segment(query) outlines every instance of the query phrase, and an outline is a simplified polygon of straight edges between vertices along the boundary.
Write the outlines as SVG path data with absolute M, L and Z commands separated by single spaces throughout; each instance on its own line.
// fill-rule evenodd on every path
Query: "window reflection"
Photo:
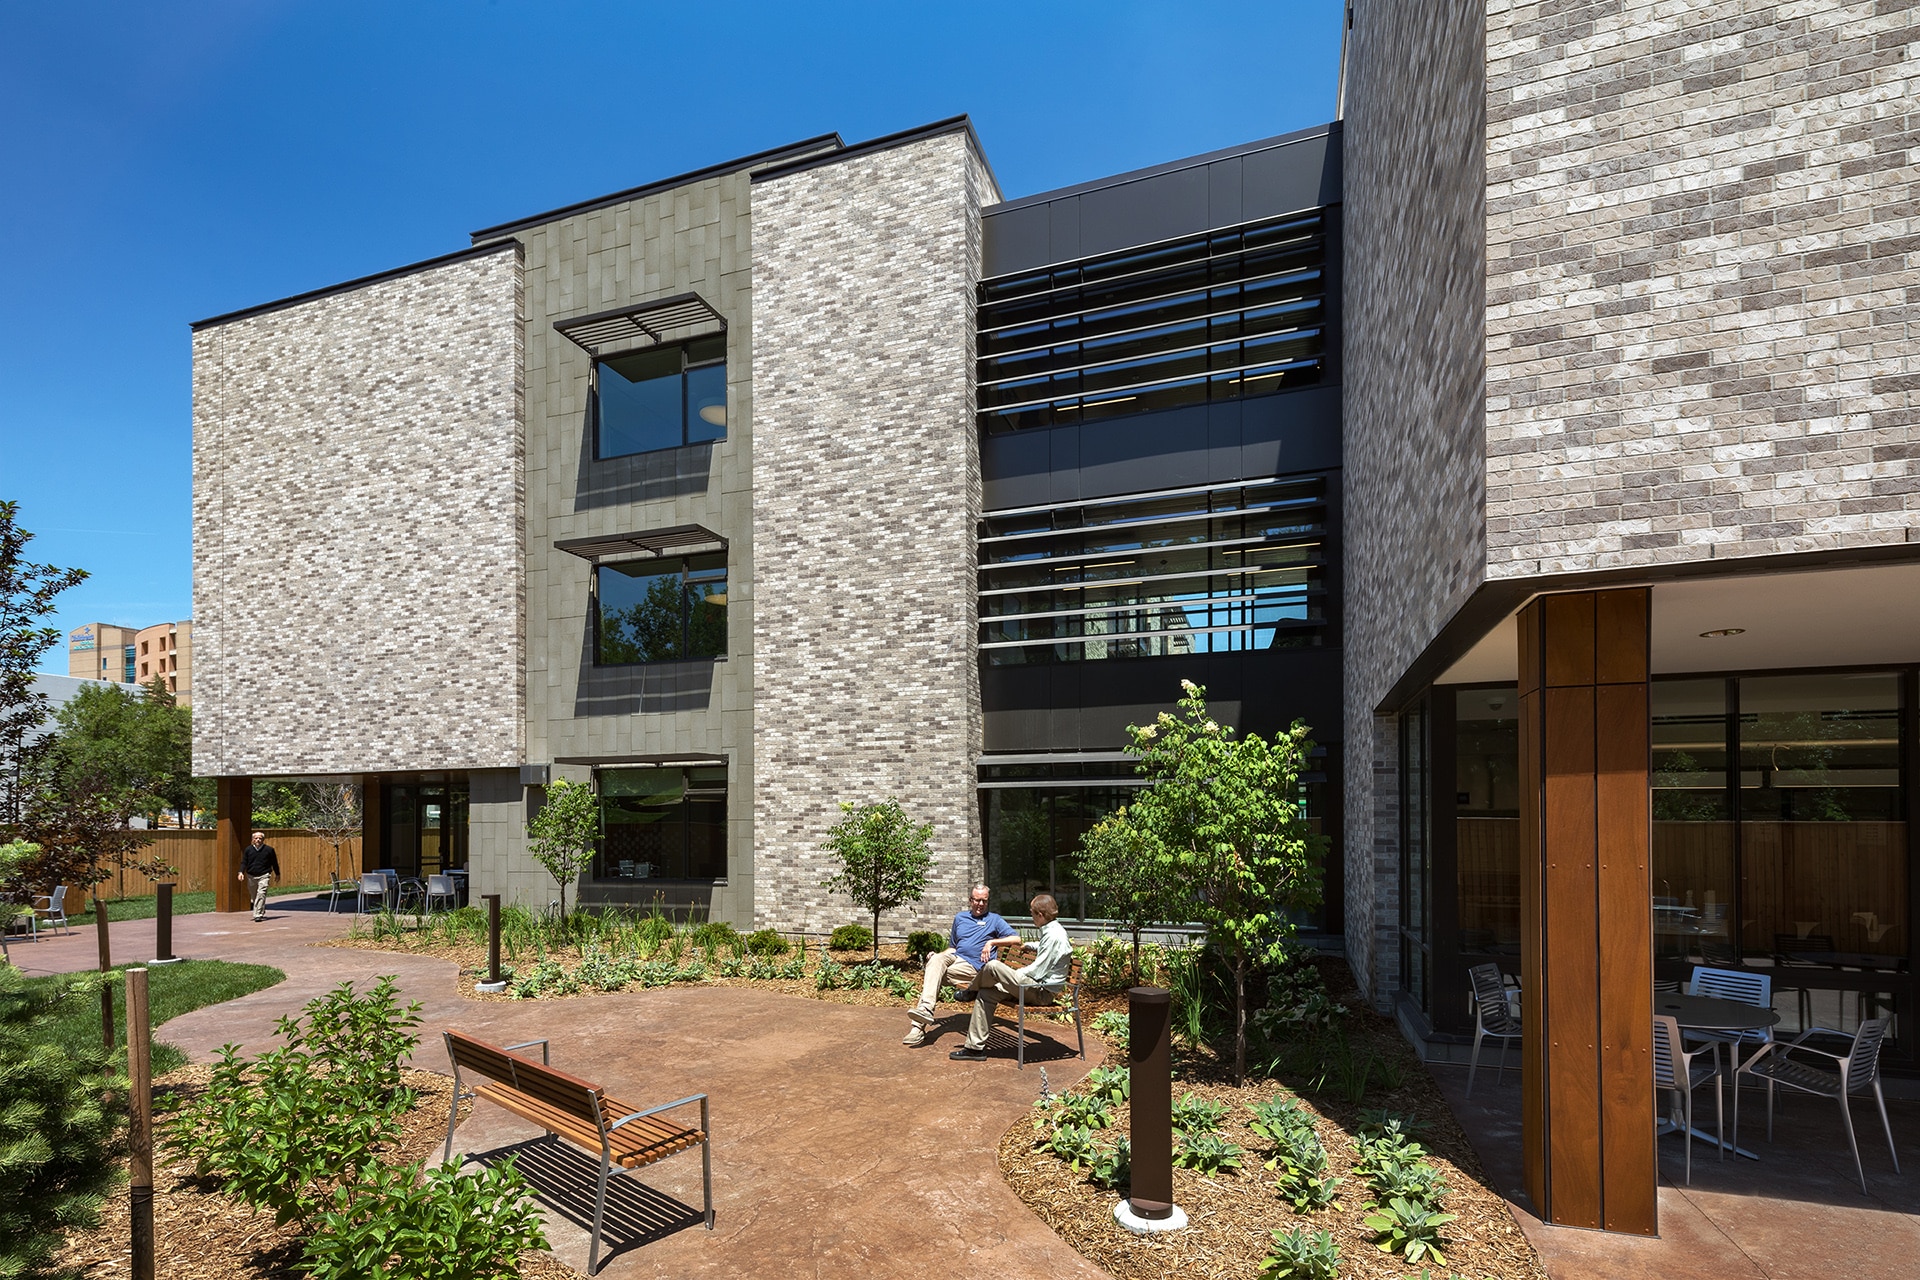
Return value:
M 687 768 L 606 769 L 596 774 L 603 835 L 592 873 L 596 879 L 622 881 L 653 879 L 720 879 L 726 876 L 726 767 L 718 765 Z
M 1722 679 L 1655 682 L 1650 689 L 1651 731 L 1651 870 L 1653 886 L 1653 933 L 1656 958 L 1694 959 L 1723 967 L 1740 962 L 1729 921 L 1733 902 L 1735 845 L 1727 782 L 1727 681 Z
M 1461 950 L 1467 953 L 1518 956 L 1520 940 L 1519 885 L 1518 697 L 1515 687 L 1462 690 L 1456 693 L 1455 752 L 1455 825 Z
M 720 336 L 669 347 L 658 347 L 601 359 L 595 365 L 595 455 L 603 459 L 678 447 L 690 443 L 725 438 L 727 424 L 725 338 Z
M 717 657 L 726 654 L 727 572 L 724 552 L 675 560 L 648 560 L 602 565 L 595 568 L 596 662 L 600 665 L 622 665 Z

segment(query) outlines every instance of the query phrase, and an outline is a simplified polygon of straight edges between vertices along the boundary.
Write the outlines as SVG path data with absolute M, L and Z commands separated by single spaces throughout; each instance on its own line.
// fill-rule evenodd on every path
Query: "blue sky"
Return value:
M 0 330 L 0 497 L 20 500 L 32 558 L 89 569 L 92 579 L 63 597 L 58 626 L 94 621 L 139 625 L 191 616 L 189 321 L 459 249 L 472 230 L 831 130 L 855 141 L 968 112 L 1007 195 L 1018 196 L 1320 123 L 1333 115 L 1341 0 L 1214 3 L 725 4 L 556 2 L 246 3 L 7 5 L 0 9 L 0 234 L 9 248 Z M 42 666 L 65 671 L 64 645 Z

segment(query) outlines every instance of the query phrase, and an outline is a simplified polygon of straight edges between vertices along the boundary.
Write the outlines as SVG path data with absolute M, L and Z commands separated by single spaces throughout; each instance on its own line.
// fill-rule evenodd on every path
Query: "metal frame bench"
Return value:
M 450 1159 L 458 1106 L 462 1096 L 489 1101 L 602 1158 L 592 1225 L 588 1275 L 596 1273 L 608 1181 L 616 1170 L 624 1174 L 698 1146 L 702 1152 L 705 1227 L 714 1229 L 707 1094 L 692 1095 L 654 1108 L 636 1109 L 605 1095 L 603 1088 L 548 1066 L 549 1046 L 545 1039 L 498 1047 L 448 1029 L 443 1035 L 455 1078 L 444 1159 Z M 700 1104 L 699 1128 L 685 1128 L 659 1118 L 661 1113 L 696 1102 Z M 462 1074 L 485 1077 L 489 1081 L 462 1091 Z M 537 1064 L 513 1051 L 540 1047 L 543 1059 Z

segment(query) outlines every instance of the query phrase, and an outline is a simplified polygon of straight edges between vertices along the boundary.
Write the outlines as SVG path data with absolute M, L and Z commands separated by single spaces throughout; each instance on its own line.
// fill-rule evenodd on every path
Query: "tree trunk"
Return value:
M 1237 1088 L 1245 1083 L 1246 1032 L 1245 985 L 1245 956 L 1243 951 L 1236 951 L 1234 967 L 1235 989 L 1235 1048 L 1234 1083 Z
M 1132 943 L 1132 959 L 1131 963 L 1134 980 L 1134 985 L 1142 985 L 1143 981 L 1140 966 L 1140 937 L 1141 929 L 1136 925 L 1131 929 Z
M 872 914 L 873 927 L 872 932 L 872 941 L 873 947 L 872 962 L 877 965 L 878 959 L 878 924 L 880 912 L 876 907 Z

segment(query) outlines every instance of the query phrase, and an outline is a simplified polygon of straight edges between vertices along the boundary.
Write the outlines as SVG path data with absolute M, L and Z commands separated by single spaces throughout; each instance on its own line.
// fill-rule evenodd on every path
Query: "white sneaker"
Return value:
M 938 1022 L 932 1013 L 923 1011 L 916 1007 L 909 1012 L 910 1019 L 922 1030 L 931 1030 Z
M 926 1037 L 926 1032 L 920 1025 L 913 1026 L 902 1042 L 906 1047 L 918 1047 L 924 1044 Z

